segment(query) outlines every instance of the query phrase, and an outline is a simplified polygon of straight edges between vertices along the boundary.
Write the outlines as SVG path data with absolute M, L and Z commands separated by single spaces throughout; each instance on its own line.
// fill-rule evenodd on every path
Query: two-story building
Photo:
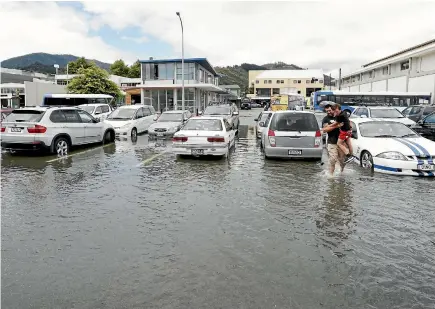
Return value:
M 341 80 L 341 89 L 346 91 L 359 92 L 372 92 L 379 91 L 402 92 L 428 92 L 432 93 L 432 103 L 434 99 L 435 87 L 435 39 L 409 48 L 383 58 L 373 61 L 362 66 L 362 68 L 350 74 L 344 75 Z
M 141 84 L 141 78 L 132 78 L 124 77 L 116 75 L 109 75 L 109 79 L 115 83 L 116 84 L 123 90 L 127 88 Z M 68 85 L 68 83 L 75 77 L 79 75 L 77 74 L 58 74 L 56 75 L 55 76 L 55 83 L 59 85 Z
M 268 100 L 271 96 L 286 93 L 295 93 L 303 95 L 309 98 L 312 92 L 323 89 L 324 85 L 324 75 L 322 70 L 250 70 L 248 78 L 249 78 L 250 88 L 253 88 L 254 93 L 250 95 L 250 98 L 254 100 Z
M 126 88 L 126 104 L 133 104 L 140 103 L 153 105 L 156 111 L 182 109 L 182 59 L 165 59 L 159 60 L 151 58 L 148 60 L 141 60 L 141 84 L 130 88 Z M 192 112 L 205 109 L 209 102 L 220 101 L 225 101 L 228 95 L 228 91 L 219 87 L 219 75 L 206 58 L 189 58 L 184 60 L 184 77 L 185 109 L 189 109 Z

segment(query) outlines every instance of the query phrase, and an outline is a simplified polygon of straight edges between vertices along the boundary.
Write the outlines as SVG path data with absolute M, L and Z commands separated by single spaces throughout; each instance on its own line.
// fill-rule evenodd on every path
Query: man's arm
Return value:
M 323 129 L 320 131 L 327 132 L 325 133 L 330 132 L 342 126 L 344 124 L 340 123 L 337 123 L 337 122 L 335 123 L 330 125 L 324 124 Z

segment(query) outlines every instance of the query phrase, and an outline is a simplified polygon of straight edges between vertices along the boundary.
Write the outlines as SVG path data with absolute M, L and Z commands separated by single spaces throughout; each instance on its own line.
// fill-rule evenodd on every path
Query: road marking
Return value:
M 67 158 L 72 157 L 77 155 L 82 154 L 93 151 L 98 149 L 102 149 L 104 148 L 112 145 L 112 143 L 108 144 L 106 144 L 102 146 L 97 147 L 85 150 L 78 152 L 76 152 L 66 156 L 57 157 L 57 158 L 46 161 L 48 163 L 49 163 L 61 160 Z
M 168 150 L 165 150 L 165 151 L 158 153 L 152 156 L 151 157 L 144 160 L 136 166 L 139 167 L 148 163 L 159 157 L 168 152 Z

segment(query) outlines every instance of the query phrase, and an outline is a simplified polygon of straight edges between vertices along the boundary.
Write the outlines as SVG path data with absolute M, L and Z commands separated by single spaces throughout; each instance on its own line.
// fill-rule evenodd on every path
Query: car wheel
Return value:
M 114 137 L 114 133 L 110 131 L 106 131 L 103 139 L 103 144 L 108 144 L 114 142 L 115 138 Z
M 360 158 L 360 166 L 363 168 L 372 172 L 374 171 L 374 167 L 373 158 L 369 151 L 363 151 Z
M 70 148 L 70 144 L 67 138 L 63 137 L 58 137 L 54 142 L 54 153 L 56 153 L 60 156 L 64 156 L 68 155 Z
M 135 128 L 134 127 L 131 131 L 131 138 L 137 138 L 137 129 Z

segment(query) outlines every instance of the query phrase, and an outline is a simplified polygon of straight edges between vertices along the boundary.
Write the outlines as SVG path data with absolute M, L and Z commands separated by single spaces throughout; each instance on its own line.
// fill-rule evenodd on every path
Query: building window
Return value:
M 273 88 L 272 91 L 272 95 L 276 95 L 280 93 L 280 89 L 278 88 Z
M 369 73 L 369 78 L 373 78 L 373 73 L 371 70 Z
M 259 88 L 261 89 L 257 89 L 257 96 L 263 96 L 270 97 L 270 89 L 268 88 Z
M 408 70 L 409 68 L 409 61 L 404 62 L 400 63 L 400 68 L 403 72 L 403 70 Z
M 267 82 L 270 84 L 273 82 L 270 80 Z
M 284 80 L 281 80 L 281 84 L 284 84 Z
M 324 81 L 323 80 L 319 80 L 319 83 L 322 84 L 323 84 Z
M 299 89 L 297 93 L 300 94 L 301 94 L 301 91 Z
M 264 80 L 264 84 L 267 84 L 267 80 Z
M 277 84 L 280 84 L 280 80 L 277 80 Z
M 306 80 L 306 83 L 309 84 L 311 83 L 311 80 Z
M 389 66 L 385 67 L 382 69 L 382 74 L 384 75 L 388 75 L 388 67 Z
M 301 84 L 301 80 L 298 80 L 297 83 L 300 84 Z
M 299 82 L 297 80 L 293 80 L 293 83 L 296 84 Z
M 256 84 L 259 84 L 259 80 L 256 80 Z

